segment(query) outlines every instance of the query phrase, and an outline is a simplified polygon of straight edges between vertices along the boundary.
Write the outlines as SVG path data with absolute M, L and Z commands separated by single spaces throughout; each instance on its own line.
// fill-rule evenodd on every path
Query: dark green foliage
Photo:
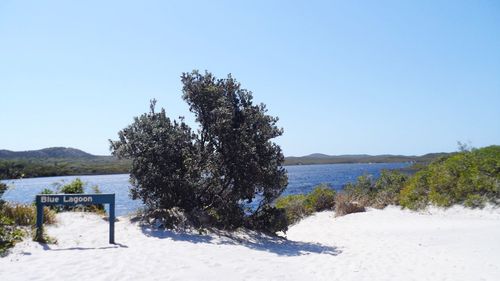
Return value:
M 170 209 L 174 207 L 179 207 L 186 211 L 191 211 L 198 205 L 197 200 L 202 188 L 199 183 L 202 179 L 201 170 L 198 166 L 199 158 L 199 149 L 196 144 L 194 135 L 189 127 L 182 121 L 172 121 L 167 117 L 164 108 L 159 112 L 155 112 L 155 101 L 152 101 L 150 112 L 134 119 L 131 125 L 119 132 L 120 140 L 110 143 L 115 156 L 132 159 L 131 178 L 132 185 L 131 192 L 132 199 L 141 199 L 150 210 L 163 209 Z
M 424 169 L 415 174 L 401 192 L 400 202 L 402 206 L 412 209 L 418 209 L 424 207 L 429 203 L 439 206 L 446 207 L 456 204 L 463 204 L 470 207 L 480 207 L 488 202 L 498 204 L 500 197 L 500 146 L 490 146 L 480 149 L 464 150 L 451 156 L 437 160 Z
M 276 126 L 277 118 L 266 115 L 267 110 L 264 104 L 253 105 L 253 97 L 251 92 L 241 88 L 239 83 L 229 75 L 226 79 L 217 79 L 210 73 L 201 74 L 195 71 L 191 73 L 184 73 L 182 77 L 183 89 L 183 97 L 190 107 L 200 125 L 200 132 L 197 140 L 200 148 L 200 167 L 209 176 L 205 178 L 204 184 L 209 190 L 208 197 L 204 198 L 214 211 L 227 219 L 229 224 L 237 223 L 242 220 L 241 204 L 242 199 L 250 203 L 258 193 L 262 196 L 258 210 L 274 201 L 282 192 L 287 184 L 286 171 L 281 166 L 284 160 L 280 147 L 270 140 L 282 135 L 283 131 Z
M 115 156 L 132 159 L 131 179 L 133 186 L 131 193 L 133 198 L 140 198 L 150 210 L 178 207 L 187 212 L 203 213 L 209 216 L 212 224 L 219 227 L 230 228 L 241 226 L 250 219 L 260 220 L 263 216 L 260 212 L 270 212 L 267 206 L 277 198 L 287 185 L 286 172 L 282 166 L 284 159 L 280 147 L 273 143 L 272 139 L 282 134 L 282 130 L 276 126 L 277 119 L 266 114 L 266 107 L 262 104 L 254 106 L 251 92 L 241 88 L 239 83 L 230 76 L 225 79 L 217 79 L 209 73 L 202 74 L 195 72 L 182 74 L 183 96 L 200 126 L 196 134 L 182 121 L 170 120 L 163 109 L 158 113 L 154 110 L 155 102 L 152 103 L 150 112 L 134 119 L 134 123 L 118 133 L 120 140 L 111 142 L 111 148 Z M 257 209 L 245 210 L 245 204 L 254 201 L 258 194 L 260 201 Z M 257 223 L 246 223 L 253 226 L 261 225 Z

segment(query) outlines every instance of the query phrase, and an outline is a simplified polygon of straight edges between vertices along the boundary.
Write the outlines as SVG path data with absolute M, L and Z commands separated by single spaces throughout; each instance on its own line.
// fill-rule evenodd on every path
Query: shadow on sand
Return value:
M 47 250 L 54 251 L 59 251 L 78 250 L 92 250 L 109 249 L 124 248 L 128 248 L 128 246 L 119 243 L 111 244 L 110 246 L 98 247 L 79 247 L 59 248 L 51 248 L 50 245 L 43 243 L 38 243 L 42 246 L 44 250 L 49 251 Z
M 335 247 L 324 245 L 317 243 L 293 241 L 280 237 L 269 236 L 257 233 L 253 231 L 240 231 L 235 234 L 223 231 L 211 230 L 211 234 L 199 234 L 187 232 L 180 232 L 153 228 L 148 226 L 142 226 L 142 232 L 147 236 L 162 239 L 170 239 L 176 241 L 181 241 L 193 243 L 205 243 L 217 245 L 240 245 L 255 250 L 268 252 L 283 256 L 296 256 L 312 254 L 317 254 L 337 255 L 342 252 Z

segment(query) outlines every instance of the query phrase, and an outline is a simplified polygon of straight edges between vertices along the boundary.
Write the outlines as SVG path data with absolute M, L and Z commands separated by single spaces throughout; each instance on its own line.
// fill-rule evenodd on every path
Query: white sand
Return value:
M 53 227 L 47 227 L 48 233 L 59 241 L 57 245 L 44 246 L 31 241 L 25 241 L 17 245 L 9 256 L 0 259 L 0 280 L 227 280 L 407 280 L 500 280 L 500 209 L 470 210 L 456 207 L 446 211 L 434 209 L 426 213 L 415 213 L 391 207 L 381 211 L 377 210 L 335 218 L 332 212 L 319 213 L 302 221 L 291 228 L 287 234 L 288 240 L 258 236 L 253 233 L 239 233 L 233 239 L 216 235 L 178 234 L 168 231 L 154 231 L 142 228 L 122 217 L 116 225 L 116 241 L 119 245 L 108 245 L 108 223 L 94 215 L 75 213 L 63 213 L 58 216 L 59 224 Z

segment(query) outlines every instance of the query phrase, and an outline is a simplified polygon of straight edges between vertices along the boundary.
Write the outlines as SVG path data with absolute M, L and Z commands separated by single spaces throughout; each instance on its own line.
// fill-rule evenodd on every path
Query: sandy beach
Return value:
M 108 223 L 94 214 L 72 213 L 59 213 L 57 225 L 47 227 L 48 234 L 58 240 L 57 245 L 44 245 L 28 240 L 19 243 L 6 258 L 0 258 L 0 280 L 175 280 L 394 280 L 500 280 L 500 242 L 500 210 L 492 208 L 474 210 L 457 207 L 446 210 L 432 208 L 424 212 L 412 212 L 393 207 L 382 210 L 370 209 L 366 212 L 335 218 L 333 212 L 321 212 L 305 219 L 290 228 L 286 234 L 287 240 L 246 231 L 240 231 L 231 235 L 223 233 L 179 233 L 142 227 L 123 216 L 116 224 L 116 245 L 108 244 Z

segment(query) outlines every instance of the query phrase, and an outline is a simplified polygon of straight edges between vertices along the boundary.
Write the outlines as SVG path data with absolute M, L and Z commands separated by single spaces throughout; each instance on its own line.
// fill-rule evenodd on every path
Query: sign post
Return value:
M 49 195 L 36 195 L 36 207 L 37 211 L 36 224 L 37 230 L 40 234 L 43 226 L 43 210 L 44 206 L 51 206 L 60 205 L 67 206 L 86 205 L 105 204 L 109 204 L 109 243 L 114 245 L 114 233 L 115 211 L 115 194 L 51 194 Z

